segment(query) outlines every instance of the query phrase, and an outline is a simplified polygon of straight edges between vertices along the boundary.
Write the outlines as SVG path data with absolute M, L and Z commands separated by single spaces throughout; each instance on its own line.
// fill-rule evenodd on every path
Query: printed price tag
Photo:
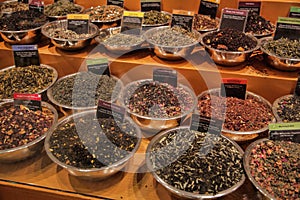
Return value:
M 298 97 L 300 97 L 300 76 L 298 76 L 298 81 L 297 79 L 296 86 L 294 91 L 294 95 Z
M 144 15 L 144 13 L 142 12 L 128 11 L 124 11 L 123 14 L 121 25 L 121 32 L 128 34 L 140 35 L 141 34 L 142 26 Z
M 289 17 L 296 18 L 300 18 L 300 7 L 294 7 L 293 5 L 290 9 L 289 13 Z
M 240 10 L 236 9 L 224 8 L 223 10 L 222 8 L 222 13 L 221 17 L 220 28 L 221 29 L 229 28 L 237 30 L 244 32 L 247 20 L 248 15 L 248 11 L 246 10 Z
M 118 6 L 123 8 L 124 6 L 124 0 L 107 0 L 107 5 L 113 5 Z
M 33 65 L 35 65 L 39 66 L 40 64 L 38 49 L 37 45 L 12 45 L 13 54 L 14 58 L 14 62 L 16 67 L 25 67 Z
M 97 115 L 96 113 L 97 118 L 112 118 L 116 120 L 116 121 L 120 121 L 123 122 L 125 117 L 125 108 L 117 105 L 113 103 L 107 102 L 100 99 L 98 102 L 97 111 Z
M 226 97 L 235 97 L 241 99 L 245 99 L 246 97 L 247 80 L 245 79 L 226 78 L 225 78 L 223 80 L 222 78 L 221 91 L 221 96 Z
M 296 39 L 296 40 L 300 39 L 300 19 L 296 18 L 283 17 L 279 17 L 277 22 L 276 24 L 276 28 L 275 32 L 274 39 L 275 40 L 282 38 L 282 37 L 291 39 L 292 40 Z
M 78 34 L 85 34 L 89 33 L 89 14 L 68 14 L 67 17 L 67 29 L 71 30 L 77 33 Z
M 208 15 L 209 16 L 213 19 L 215 19 L 215 18 L 217 14 L 218 9 L 220 2 L 220 0 L 201 0 L 200 2 L 199 11 L 198 9 L 198 14 Z
M 261 2 L 255 1 L 240 1 L 239 4 L 238 9 L 243 10 L 244 10 L 253 11 L 251 12 L 258 14 L 256 15 L 260 15 L 261 6 Z
M 36 10 L 42 13 L 44 12 L 44 2 L 41 0 L 29 0 L 28 3 L 29 9 L 32 10 Z
M 144 12 L 150 11 L 152 10 L 161 11 L 161 0 L 141 0 L 141 11 Z
M 96 59 L 89 59 L 86 61 L 87 65 L 87 70 L 95 74 L 102 75 L 106 75 L 110 76 L 110 72 L 109 68 L 108 59 L 106 58 L 100 58 Z
M 207 132 L 211 134 L 220 135 L 222 129 L 223 123 L 223 121 L 218 119 L 209 118 L 196 114 L 192 114 L 191 122 L 190 126 L 190 130 L 193 130 L 201 132 Z
M 180 10 L 173 10 L 172 17 L 171 27 L 175 26 L 179 26 L 187 30 L 192 31 L 193 22 L 194 12 L 190 11 Z
M 28 94 L 14 93 L 14 106 L 17 107 L 18 107 L 22 105 L 28 108 L 28 109 L 36 111 L 36 110 L 40 110 L 42 109 L 41 102 L 41 95 L 39 94 Z
M 279 140 L 290 141 L 298 143 L 300 143 L 300 122 L 296 122 L 292 123 L 281 123 L 269 124 L 269 139 L 274 140 Z
M 156 81 L 163 83 L 167 83 L 173 86 L 173 87 L 177 87 L 177 71 L 171 69 L 155 68 L 153 70 L 153 80 Z

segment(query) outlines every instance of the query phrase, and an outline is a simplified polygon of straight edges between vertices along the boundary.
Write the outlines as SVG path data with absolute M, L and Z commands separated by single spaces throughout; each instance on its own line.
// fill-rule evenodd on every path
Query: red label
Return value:
M 247 79 L 243 79 L 231 78 L 223 78 L 222 81 L 222 83 L 228 84 L 226 83 L 241 84 L 247 84 Z
M 37 101 L 41 101 L 41 95 L 39 94 L 28 94 L 18 93 L 14 93 L 14 99 L 21 100 L 30 100 Z

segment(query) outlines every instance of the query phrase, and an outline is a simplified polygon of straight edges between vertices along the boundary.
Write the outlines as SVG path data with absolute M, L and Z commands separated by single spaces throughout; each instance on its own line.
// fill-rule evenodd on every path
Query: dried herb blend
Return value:
M 153 43 L 159 45 L 163 46 L 176 47 L 190 45 L 195 44 L 195 41 L 196 43 L 198 39 L 196 34 L 187 30 L 184 29 L 177 26 L 175 26 L 175 27 L 163 29 L 156 32 L 152 35 L 148 37 L 148 40 Z
M 32 65 L 27 67 L 13 67 L 9 69 L 0 72 L 0 99 L 4 99 L 13 98 L 13 95 L 15 92 L 20 93 L 39 93 L 49 87 L 52 83 L 55 77 L 53 69 L 41 66 L 36 66 Z
M 217 136 L 207 133 L 192 131 L 184 128 L 170 131 L 155 142 L 151 148 L 150 153 L 150 162 L 155 172 L 162 180 L 178 189 L 197 194 L 201 194 L 214 195 L 232 187 L 241 181 L 243 176 L 242 155 L 236 147 L 228 140 L 223 137 Z
M 113 46 L 134 46 L 142 43 L 145 40 L 141 37 L 136 35 L 129 34 L 125 34 L 120 33 L 116 34 L 115 34 L 110 37 L 106 39 L 102 42 L 104 45 Z
M 223 128 L 228 130 L 235 131 L 252 131 L 259 130 L 266 127 L 272 121 L 273 117 L 272 111 L 270 107 L 265 103 L 248 94 L 246 100 L 244 100 L 232 97 L 221 97 L 214 95 L 206 94 L 198 99 L 198 104 L 197 109 L 199 112 L 199 114 L 207 117 L 211 117 L 212 115 L 219 119 L 223 119 L 225 114 L 225 118 Z
M 58 126 L 54 131 L 50 137 L 49 144 L 50 152 L 60 161 L 68 165 L 80 168 L 99 168 L 111 165 L 119 161 L 129 155 L 137 145 L 138 141 L 136 130 L 133 125 L 127 120 L 122 123 L 109 118 L 105 119 L 105 118 L 96 119 L 94 114 L 88 114 L 81 117 L 70 120 L 69 121 Z
M 38 138 L 44 134 L 49 130 L 52 125 L 54 120 L 54 116 L 53 112 L 49 109 L 45 107 L 41 108 L 43 110 L 33 111 L 23 106 L 18 107 L 14 107 L 12 103 L 7 105 L 0 106 L 0 150 L 10 149 L 21 146 L 33 141 Z
M 257 43 L 256 41 L 242 32 L 232 29 L 224 29 L 222 30 L 216 31 L 209 34 L 203 37 L 203 42 L 210 47 L 215 49 L 227 51 L 239 51 L 241 52 L 253 49 L 256 47 Z
M 121 90 L 121 84 L 114 78 L 110 77 L 106 75 L 97 75 L 90 72 L 81 72 L 75 75 L 66 77 L 58 81 L 53 85 L 52 90 L 53 99 L 60 104 L 72 107 L 93 107 L 97 105 L 99 99 L 107 101 L 115 100 L 117 98 L 118 94 Z
M 7 13 L 15 12 L 23 10 L 28 10 L 29 8 L 28 4 L 23 3 L 15 1 L 16 2 L 2 3 L 0 6 L 0 12 Z
M 278 115 L 283 122 L 299 122 L 300 120 L 300 98 L 298 97 L 293 96 L 289 96 L 284 98 L 279 101 L 277 106 L 276 109 Z
M 45 6 L 44 13 L 45 15 L 50 16 L 64 16 L 68 14 L 73 14 L 78 13 L 80 12 L 82 8 L 76 5 L 68 0 L 60 0 L 58 1 L 53 3 Z
M 197 30 L 198 31 L 204 31 L 217 29 L 219 22 L 215 19 L 210 18 L 210 16 L 198 14 L 197 13 L 194 17 L 193 28 Z
M 74 31 L 65 29 L 66 28 L 59 28 L 51 29 L 51 27 L 48 31 L 48 33 L 49 37 L 53 38 L 66 39 L 73 40 L 84 39 L 88 38 L 92 36 L 92 34 L 79 34 Z
M 144 18 L 143 25 L 160 25 L 169 23 L 171 19 L 171 15 L 170 15 L 166 13 L 153 10 L 149 11 L 144 13 Z
M 48 20 L 47 16 L 35 10 L 23 10 L 25 11 L 21 11 L 15 12 L 9 15 L 3 16 L 5 17 L 0 18 L 0 30 L 5 31 L 16 31 L 27 30 L 36 28 L 40 27 L 45 24 Z
M 136 84 L 135 86 L 129 87 L 124 96 L 124 102 L 126 106 L 130 111 L 139 115 L 144 116 L 158 118 L 167 118 L 179 116 L 187 113 L 191 109 L 193 108 L 194 102 L 194 97 L 186 90 L 180 86 L 175 88 L 169 84 L 151 81 L 145 81 L 140 84 Z
M 271 22 L 267 20 L 261 16 L 254 12 L 249 12 L 245 29 L 245 32 L 256 35 L 263 35 L 272 34 L 275 29 L 275 26 L 270 23 Z
M 300 171 L 299 163 L 300 157 L 300 144 L 296 143 L 289 142 L 283 141 L 276 141 L 268 140 L 260 143 L 255 146 L 251 151 L 249 159 L 249 166 L 251 175 L 260 186 L 277 199 L 291 199 L 295 200 L 300 198 L 300 194 L 299 190 L 300 186 L 300 181 L 299 177 Z
M 121 18 L 123 14 L 123 8 L 122 8 L 118 6 L 110 5 L 101 5 L 103 6 L 92 7 L 85 13 L 90 14 L 90 20 L 96 22 L 108 22 L 115 21 L 121 19 Z
M 300 59 L 300 40 L 292 40 L 285 38 L 281 38 L 277 40 L 270 40 L 262 44 L 262 48 L 268 52 L 269 52 L 274 55 L 281 57 L 286 58 Z

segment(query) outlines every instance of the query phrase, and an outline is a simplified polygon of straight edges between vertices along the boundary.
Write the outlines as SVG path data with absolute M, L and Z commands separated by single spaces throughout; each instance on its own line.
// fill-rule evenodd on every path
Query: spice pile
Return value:
M 123 8 L 119 7 L 120 6 L 108 5 L 101 5 L 103 6 L 92 7 L 84 13 L 91 15 L 90 16 L 90 20 L 93 22 L 109 22 L 116 21 L 122 18 L 123 12 Z
M 277 114 L 282 121 L 283 122 L 300 122 L 300 97 L 292 96 L 292 95 L 281 99 L 276 106 L 278 106 L 274 109 L 276 109 Z
M 80 12 L 82 8 L 80 6 L 76 5 L 68 0 L 60 0 L 45 6 L 44 13 L 45 15 L 50 16 L 64 16 L 68 14 L 73 14 L 78 13 Z
M 40 137 L 48 131 L 52 125 L 54 121 L 54 116 L 53 112 L 49 109 L 45 107 L 41 108 L 43 110 L 33 111 L 23 106 L 18 107 L 14 107 L 13 104 L 4 104 L 0 109 L 0 150 L 3 150 L 18 147 L 29 143 Z
M 283 141 L 276 141 L 268 140 L 260 143 L 255 146 L 251 151 L 249 159 L 249 166 L 251 175 L 257 183 L 259 185 L 266 190 L 266 191 L 277 199 L 291 199 L 295 200 L 300 198 L 300 180 L 299 176 L 300 172 L 299 162 L 300 156 L 300 144 L 296 143 L 289 142 Z
M 160 25 L 169 23 L 171 19 L 171 15 L 170 15 L 166 13 L 161 12 L 153 10 L 149 11 L 144 13 L 144 18 L 143 25 Z
M 248 33 L 255 35 L 266 35 L 271 34 L 274 32 L 275 28 L 275 26 L 270 23 L 271 22 L 266 20 L 266 19 L 259 15 L 254 12 L 249 12 L 245 29 L 245 32 Z
M 13 67 L 9 69 L 0 72 L 0 99 L 4 99 L 13 98 L 13 93 L 39 93 L 44 90 L 51 85 L 54 79 L 54 73 L 53 69 L 41 66 L 36 66 L 32 65 L 27 67 Z
M 300 44 L 300 40 L 292 40 L 285 38 L 281 38 L 277 40 L 270 40 L 262 44 L 262 48 L 268 52 L 279 57 L 285 58 L 300 59 L 300 47 L 299 49 Z
M 68 165 L 80 168 L 100 168 L 105 166 L 109 166 L 117 162 L 131 154 L 138 142 L 138 140 L 135 127 L 127 120 L 122 123 L 109 118 L 96 119 L 94 114 L 87 114 L 81 117 L 74 118 L 58 126 L 54 131 L 50 137 L 49 144 L 50 152 L 60 161 Z
M 198 31 L 210 31 L 216 29 L 217 29 L 219 22 L 217 20 L 210 18 L 210 16 L 198 14 L 197 13 L 194 17 L 193 28 Z
M 242 153 L 227 139 L 207 133 L 192 131 L 186 128 L 182 128 L 177 130 L 173 130 L 164 135 L 155 142 L 151 148 L 150 153 L 150 162 L 157 175 L 164 181 L 170 185 L 184 191 L 199 194 L 213 195 L 230 188 L 234 186 L 241 181 L 243 176 Z

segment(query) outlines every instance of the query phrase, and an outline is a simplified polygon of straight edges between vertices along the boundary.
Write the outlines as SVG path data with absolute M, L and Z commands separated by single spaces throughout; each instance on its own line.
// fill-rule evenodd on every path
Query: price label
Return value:
M 31 65 L 35 65 L 39 66 L 40 64 L 38 49 L 37 45 L 12 45 L 13 54 L 14 58 L 14 62 L 16 67 L 26 67 Z
M 258 14 L 256 15 L 260 15 L 261 6 L 261 2 L 253 1 L 240 1 L 239 4 L 238 8 L 241 10 L 245 10 L 252 11 L 252 12 Z
M 108 59 L 106 58 L 99 58 L 97 59 L 89 59 L 86 61 L 87 65 L 87 67 L 88 71 L 93 73 L 95 74 L 102 75 L 106 75 L 110 76 L 110 72 L 109 68 Z
M 289 17 L 296 18 L 300 18 L 300 7 L 294 7 L 293 5 L 290 9 L 289 13 Z
M 97 115 L 96 113 L 97 118 L 112 118 L 116 120 L 116 121 L 120 121 L 123 122 L 125 117 L 125 108 L 117 105 L 113 103 L 107 102 L 100 99 L 98 102 L 97 111 Z
M 89 33 L 89 14 L 68 14 L 67 17 L 67 29 L 76 32 L 78 34 L 85 34 Z
M 196 114 L 192 114 L 191 122 L 190 126 L 190 130 L 193 130 L 201 132 L 207 132 L 211 134 L 218 135 L 220 135 L 222 129 L 223 123 L 223 121 L 218 119 L 209 118 Z
M 247 80 L 245 79 L 223 78 L 225 79 L 222 79 L 221 90 L 221 96 L 226 97 L 235 97 L 241 99 L 245 99 L 246 97 Z
M 155 68 L 153 70 L 153 80 L 156 81 L 163 83 L 167 83 L 173 86 L 173 87 L 177 87 L 177 71 L 171 69 Z
M 144 13 L 142 12 L 128 11 L 124 11 L 123 14 L 121 25 L 121 32 L 128 34 L 140 35 L 141 34 L 142 26 L 144 15 Z
M 14 96 L 14 106 L 16 107 L 20 107 L 22 105 L 28 108 L 28 109 L 36 111 L 36 110 L 40 110 L 42 109 L 41 102 L 41 95 L 39 94 L 28 94 L 14 93 L 13 98 Z
M 118 6 L 123 8 L 124 6 L 124 0 L 107 0 L 107 5 L 113 5 Z
M 297 79 L 296 86 L 294 91 L 294 95 L 298 97 L 300 97 L 300 76 L 298 76 L 298 81 Z
M 215 19 L 215 18 L 217 14 L 218 9 L 220 2 L 220 0 L 201 0 L 200 2 L 199 11 L 198 9 L 198 14 L 208 15 L 209 16 L 213 19 Z
M 172 16 L 172 20 L 171 24 L 172 28 L 174 26 L 179 26 L 187 30 L 192 31 L 193 22 L 194 12 L 190 11 L 180 10 L 173 10 Z
M 300 143 L 300 122 L 296 122 L 294 123 L 281 123 L 269 124 L 269 139 L 274 140 L 292 141 L 293 142 Z
M 28 1 L 29 9 L 32 10 L 36 10 L 42 13 L 44 12 L 44 2 L 41 0 L 30 0 Z
M 274 39 L 275 40 L 282 38 L 282 37 L 291 39 L 292 40 L 296 40 L 300 39 L 300 19 L 296 18 L 284 17 L 278 17 L 278 20 L 276 24 L 276 28 L 275 32 Z
M 161 11 L 161 0 L 141 0 L 141 11 L 144 12 L 150 11 L 152 10 Z
M 248 11 L 246 10 L 240 10 L 236 9 L 224 8 L 223 10 L 222 8 L 222 13 L 221 17 L 220 28 L 221 29 L 229 28 L 237 30 L 244 32 L 247 20 L 248 15 Z

